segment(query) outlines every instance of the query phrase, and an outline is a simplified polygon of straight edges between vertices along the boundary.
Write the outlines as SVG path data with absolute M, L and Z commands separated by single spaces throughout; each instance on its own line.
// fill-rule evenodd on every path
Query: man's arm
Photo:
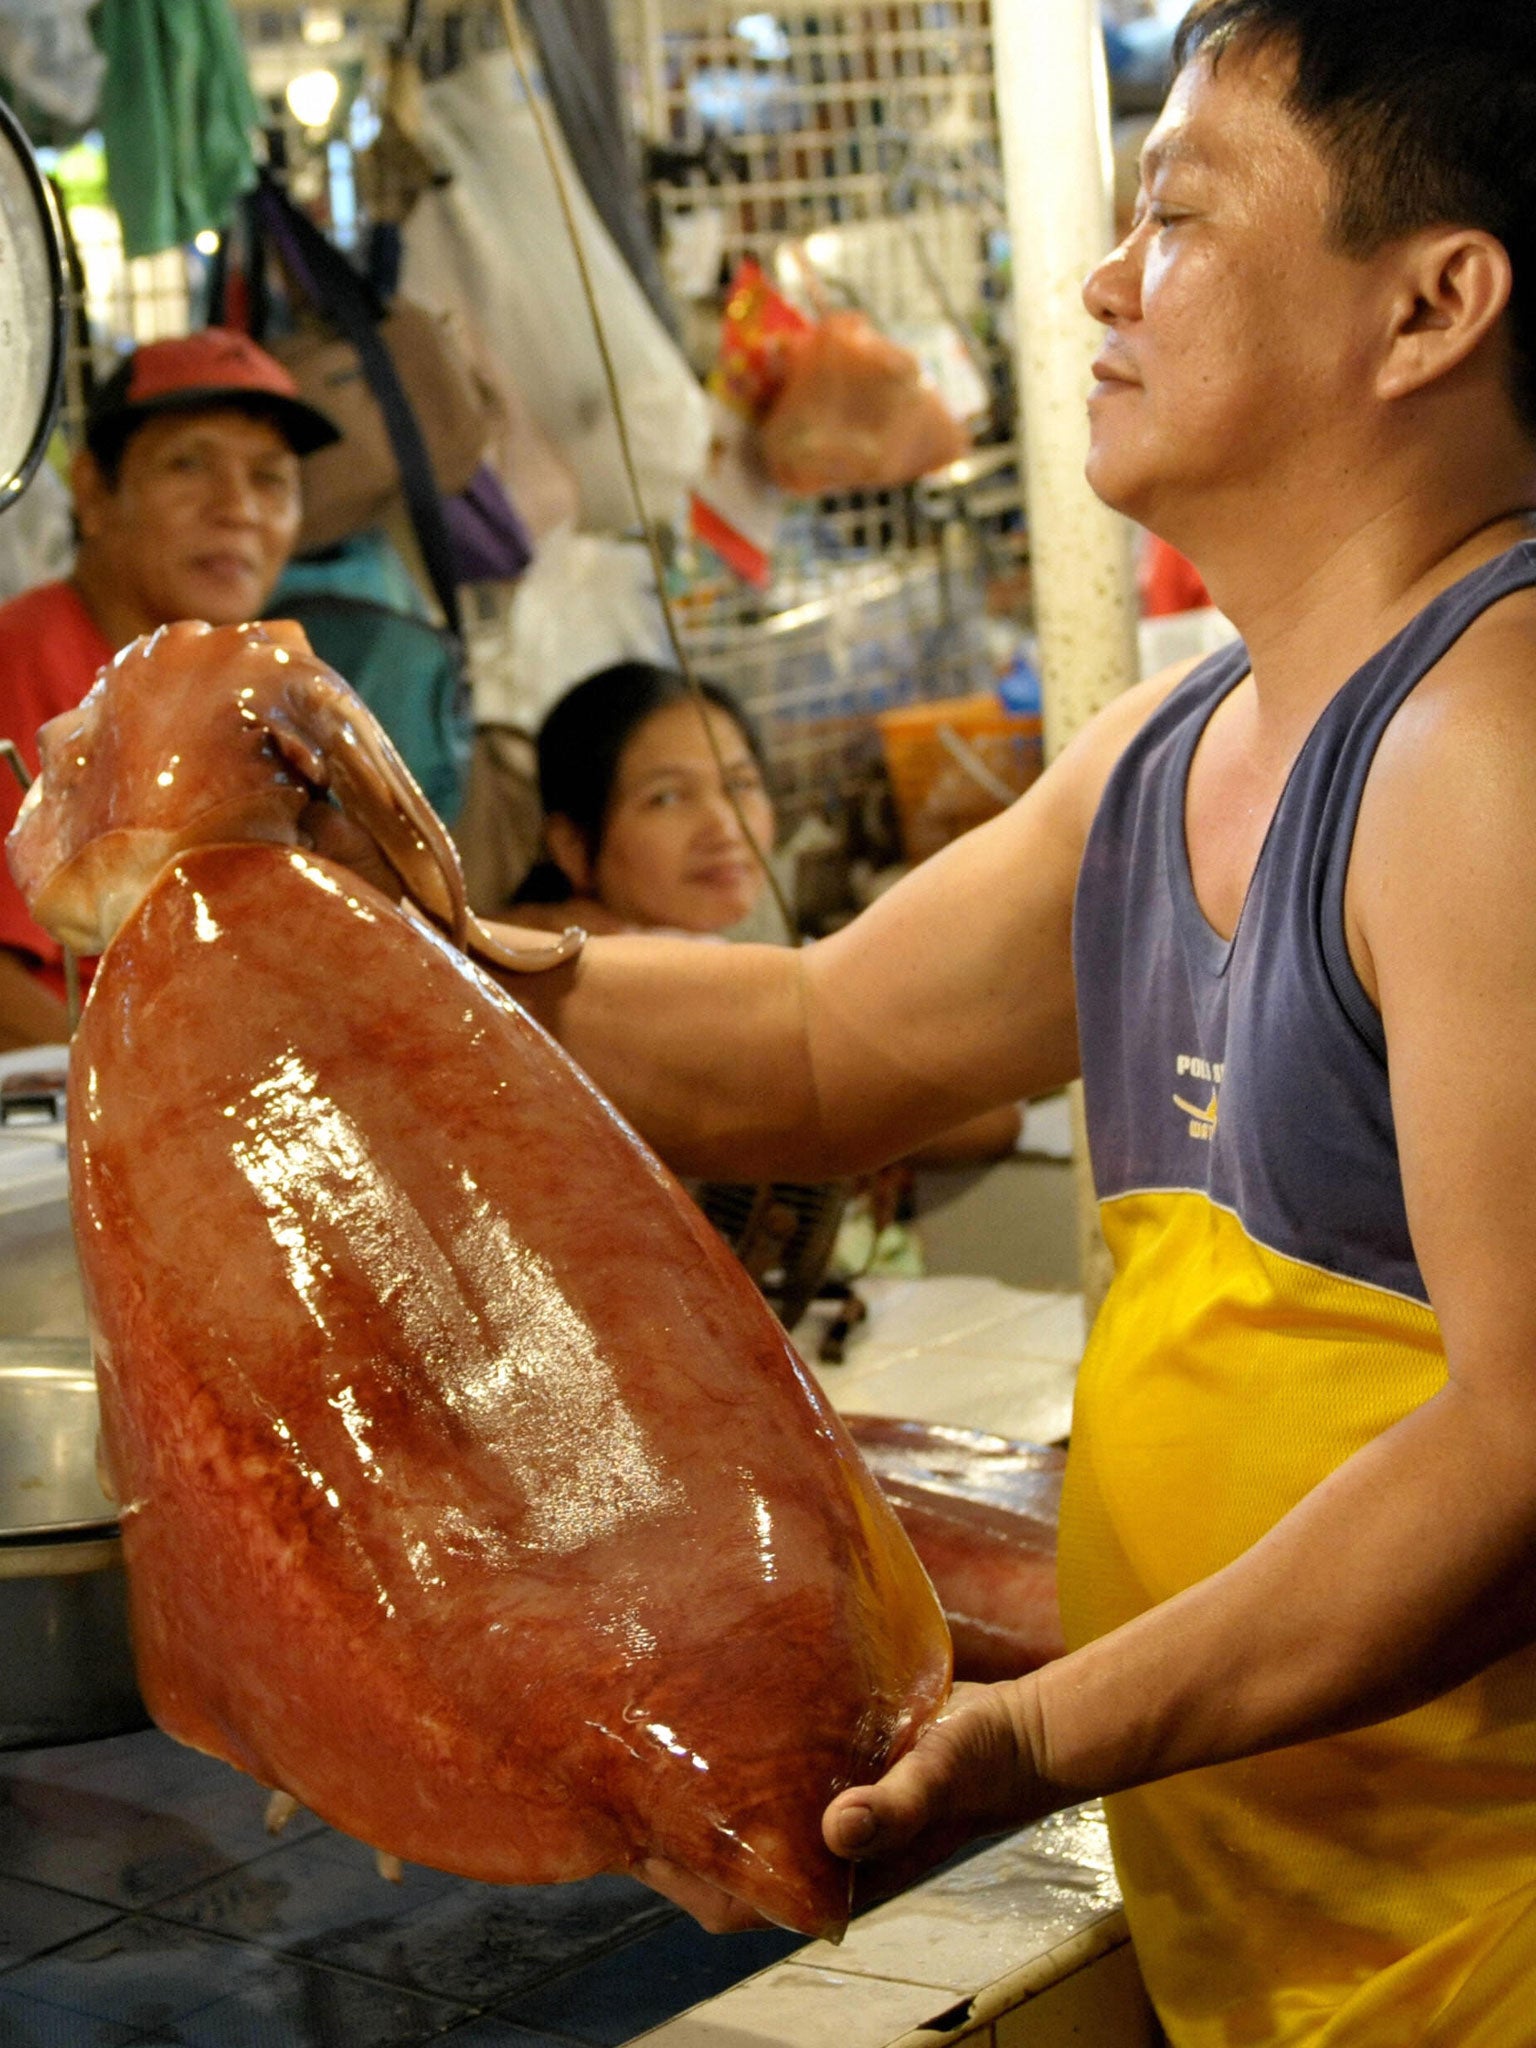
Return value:
M 502 975 L 509 992 L 545 1024 L 666 1159 L 681 1171 L 744 1178 L 825 1178 L 875 1167 L 995 1106 L 1050 1091 L 1075 1075 L 1078 1060 L 1071 955 L 1072 904 L 1083 845 L 1108 772 L 1132 733 L 1178 678 L 1174 671 L 1119 698 L 1008 811 L 926 862 L 840 932 L 800 951 L 768 946 L 705 947 L 684 939 L 621 937 L 593 940 L 573 967 L 541 975 Z
M 1472 632 L 1409 702 L 1384 741 L 1361 808 L 1347 904 L 1353 952 L 1386 1022 L 1399 1150 L 1413 1240 L 1448 1353 L 1446 1388 L 1355 1454 L 1231 1566 L 1025 1681 L 963 1691 L 952 1714 L 875 1788 L 847 1792 L 828 1810 L 827 1841 L 842 1853 L 875 1857 L 903 1876 L 964 1835 L 1026 1820 L 1071 1800 L 1369 1723 L 1414 1708 L 1536 1637 L 1536 1303 L 1528 1278 L 1536 1214 L 1536 723 L 1530 635 L 1491 620 Z
M 0 1052 L 34 1045 L 66 1043 L 69 1033 L 65 1006 L 30 972 L 22 954 L 0 944 Z

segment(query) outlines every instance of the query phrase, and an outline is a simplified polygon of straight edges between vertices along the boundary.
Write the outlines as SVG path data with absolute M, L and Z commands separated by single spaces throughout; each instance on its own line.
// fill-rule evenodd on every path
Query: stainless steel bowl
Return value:
M 148 1720 L 135 1681 L 128 1633 L 126 1587 L 118 1522 L 96 1479 L 97 1396 L 88 1348 L 76 1339 L 12 1338 L 0 1340 L 0 1639 L 8 1652 L 0 1663 L 0 1750 L 81 1740 L 145 1726 Z

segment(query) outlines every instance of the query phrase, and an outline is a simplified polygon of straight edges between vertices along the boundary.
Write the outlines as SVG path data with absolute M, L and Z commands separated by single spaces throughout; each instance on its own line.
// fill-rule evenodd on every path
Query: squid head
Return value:
M 113 658 L 79 706 L 44 725 L 38 737 L 41 766 L 6 845 L 11 868 L 36 920 L 76 951 L 100 954 L 170 861 L 194 846 L 249 839 L 293 846 L 304 838 L 303 815 L 318 795 L 327 795 L 375 843 L 407 894 L 459 944 L 505 966 L 529 972 L 561 963 L 580 947 L 575 931 L 533 952 L 514 947 L 468 912 L 458 856 L 450 837 L 387 736 L 354 690 L 313 654 L 300 626 L 286 620 L 219 628 L 183 621 L 134 642 Z

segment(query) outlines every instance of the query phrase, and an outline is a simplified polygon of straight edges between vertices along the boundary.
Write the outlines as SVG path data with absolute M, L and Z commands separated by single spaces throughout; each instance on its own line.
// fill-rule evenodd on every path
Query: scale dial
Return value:
M 25 133 L 9 108 L 0 100 L 0 511 L 17 499 L 44 456 L 58 410 L 67 330 L 67 307 L 62 238 L 52 189 L 42 176 Z

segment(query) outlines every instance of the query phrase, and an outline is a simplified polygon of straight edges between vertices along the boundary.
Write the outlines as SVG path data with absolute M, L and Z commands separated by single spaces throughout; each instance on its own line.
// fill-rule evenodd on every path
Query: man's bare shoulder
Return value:
M 1372 764 L 1361 803 L 1345 905 L 1351 945 L 1368 991 L 1377 998 L 1381 950 L 1396 945 L 1422 945 L 1434 920 L 1450 922 L 1471 936 L 1485 915 L 1519 907 L 1527 924 L 1536 901 L 1536 591 L 1521 591 L 1502 601 L 1473 623 L 1406 699 L 1387 728 Z
M 1473 622 L 1405 700 L 1384 735 L 1371 778 L 1406 798 L 1418 787 L 1421 800 L 1455 800 L 1455 793 L 1444 788 L 1453 762 L 1464 771 L 1480 764 L 1486 772 L 1518 778 L 1536 777 L 1536 627 L 1536 588 L 1512 593 Z

